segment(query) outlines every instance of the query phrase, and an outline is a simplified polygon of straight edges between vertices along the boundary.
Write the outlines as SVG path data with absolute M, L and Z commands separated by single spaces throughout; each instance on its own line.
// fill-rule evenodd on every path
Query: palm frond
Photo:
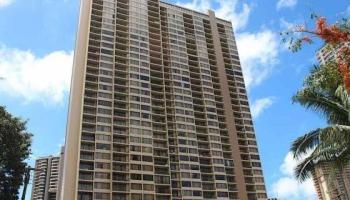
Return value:
M 304 155 L 310 150 L 315 148 L 319 143 L 319 135 L 320 129 L 316 129 L 316 130 L 311 131 L 302 136 L 298 137 L 292 144 L 291 149 L 290 149 L 293 154 L 294 158 L 298 159 Z
M 294 170 L 296 178 L 301 182 L 305 181 L 306 179 L 310 177 L 311 174 L 314 169 L 314 162 L 312 158 L 313 157 L 308 157 L 306 158 L 296 166 L 295 171 Z
M 339 98 L 340 99 L 343 106 L 348 110 L 350 110 L 350 97 L 347 91 L 344 87 L 344 86 L 340 85 L 342 86 L 339 86 L 335 92 L 335 96 Z
M 342 168 L 344 166 L 349 163 L 350 155 L 350 126 L 340 125 L 333 125 L 323 128 L 316 129 L 308 133 L 294 141 L 291 149 L 294 154 L 295 158 L 299 159 L 304 156 L 311 151 L 313 152 L 305 158 L 299 163 L 295 169 L 295 174 L 298 179 L 302 181 L 309 177 L 315 165 L 316 164 L 324 161 L 329 162 L 333 162 L 338 168 Z
M 305 181 L 308 177 L 309 178 L 315 167 L 315 165 L 321 162 L 328 161 L 332 161 L 336 160 L 336 155 L 339 154 L 339 149 L 330 147 L 324 148 L 323 146 L 319 145 L 312 151 L 312 153 L 311 154 L 302 160 L 300 162 L 296 167 L 294 170 L 296 178 L 301 182 Z
M 346 145 L 344 146 L 350 145 L 350 126 L 342 125 L 330 125 L 330 126 L 323 128 L 319 130 L 319 138 L 322 145 L 327 146 L 339 146 Z
M 348 114 L 349 114 L 348 110 L 342 105 L 339 99 L 335 98 L 331 98 L 322 94 L 321 94 L 314 90 L 305 88 L 307 89 L 305 89 L 300 91 L 293 97 L 293 101 L 294 103 L 298 103 L 304 107 L 308 109 L 312 110 L 324 116 L 330 124 L 349 124 Z

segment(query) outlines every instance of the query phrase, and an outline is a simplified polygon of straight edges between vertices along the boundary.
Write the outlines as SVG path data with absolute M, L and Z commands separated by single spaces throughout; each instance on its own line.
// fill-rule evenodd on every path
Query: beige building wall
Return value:
M 78 28 L 76 39 L 76 44 L 74 56 L 72 76 L 71 80 L 70 97 L 69 110 L 68 114 L 66 140 L 65 146 L 64 163 L 61 191 L 61 200 L 77 199 L 77 186 L 79 155 L 81 130 L 82 112 L 83 103 L 84 85 L 85 79 L 84 81 L 86 66 L 89 28 L 92 2 L 91 0 L 80 0 L 80 10 Z

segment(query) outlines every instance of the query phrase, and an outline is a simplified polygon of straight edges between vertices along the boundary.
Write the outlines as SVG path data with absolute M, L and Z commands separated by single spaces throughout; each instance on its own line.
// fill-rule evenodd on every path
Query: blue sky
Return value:
M 325 16 L 333 21 L 349 14 L 349 0 L 326 1 L 312 0 L 278 0 L 274 1 L 242 0 L 169 0 L 168 2 L 175 3 L 204 12 L 209 8 L 216 11 L 217 16 L 228 19 L 233 21 L 246 82 L 248 86 L 250 102 L 253 110 L 255 127 L 269 196 L 277 196 L 282 199 L 295 200 L 316 199 L 311 181 L 299 185 L 292 176 L 292 168 L 296 164 L 288 152 L 292 140 L 303 133 L 316 127 L 325 126 L 325 121 L 313 113 L 306 111 L 298 105 L 292 105 L 291 96 L 301 87 L 302 81 L 311 66 L 316 62 L 314 54 L 319 45 L 305 47 L 301 52 L 294 54 L 288 51 L 280 41 L 279 32 L 286 29 L 294 24 L 305 23 L 312 27 L 312 21 L 308 18 L 312 12 Z M 0 105 L 6 106 L 9 111 L 16 115 L 28 120 L 28 128 L 34 134 L 32 164 L 35 157 L 57 153 L 64 142 L 65 129 L 67 117 L 69 85 L 78 15 L 79 0 L 0 0 L 0 77 L 5 77 L 0 83 Z

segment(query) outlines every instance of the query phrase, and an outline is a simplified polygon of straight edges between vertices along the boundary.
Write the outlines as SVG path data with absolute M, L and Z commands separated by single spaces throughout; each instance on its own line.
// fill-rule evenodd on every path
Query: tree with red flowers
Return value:
M 306 43 L 311 44 L 315 39 L 319 39 L 323 41 L 326 46 L 337 49 L 336 57 L 335 62 L 337 66 L 342 78 L 343 84 L 348 93 L 350 93 L 350 35 L 350 21 L 347 19 L 343 19 L 339 22 L 332 24 L 328 24 L 325 17 L 320 17 L 316 15 L 312 15 L 310 18 L 315 19 L 315 29 L 309 29 L 304 26 L 300 25 L 296 26 L 294 30 L 283 33 L 287 36 L 291 36 L 289 39 L 290 45 L 290 49 L 295 52 L 301 49 L 302 45 Z M 292 37 L 296 35 L 298 36 L 296 38 Z M 288 41 L 287 40 L 288 37 L 283 40 Z

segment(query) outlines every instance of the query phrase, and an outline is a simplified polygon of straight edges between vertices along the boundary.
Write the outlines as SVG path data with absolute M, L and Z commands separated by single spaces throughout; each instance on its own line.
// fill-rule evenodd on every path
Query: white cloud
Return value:
M 297 0 L 279 0 L 277 3 L 276 7 L 278 10 L 282 8 L 292 8 L 297 4 Z
M 0 8 L 8 6 L 14 2 L 14 0 L 0 0 Z
M 246 86 L 249 87 L 258 85 L 269 76 L 274 67 L 278 62 L 279 44 L 279 40 L 278 35 L 270 30 L 265 30 L 255 33 L 250 33 L 248 32 L 237 34 L 237 42 L 238 50 L 242 64 L 242 68 L 245 78 Z
M 265 97 L 267 98 L 263 98 L 255 100 L 251 106 L 251 111 L 253 118 L 257 118 L 258 117 L 262 114 L 264 110 L 268 109 L 274 102 L 274 97 Z
M 282 175 L 277 181 L 272 184 L 272 196 L 279 198 L 277 199 L 286 200 L 292 199 L 295 200 L 317 200 L 316 193 L 312 179 L 307 179 L 306 181 L 301 183 L 294 178 L 294 169 L 298 163 L 298 161 L 294 159 L 292 154 L 290 151 L 285 157 L 283 162 L 280 167 L 280 171 Z
M 25 102 L 38 101 L 48 103 L 61 103 L 65 94 L 69 91 L 71 71 L 73 59 L 73 52 L 57 51 L 52 52 L 41 57 L 38 57 L 31 52 L 15 49 L 11 49 L 4 46 L 0 46 L 0 77 L 3 77 L 0 81 L 0 91 L 12 96 L 22 98 Z
M 223 0 L 193 0 L 187 3 L 178 2 L 177 4 L 190 9 L 205 13 L 210 9 L 214 10 L 216 14 L 216 18 L 217 17 L 231 21 L 233 26 L 234 30 L 238 30 L 244 28 L 246 25 L 248 21 L 251 10 L 251 6 L 245 3 L 243 4 L 241 9 L 238 9 L 238 0 L 229 0 L 231 1 Z M 215 8 L 214 4 L 218 4 L 217 8 Z
M 295 23 L 289 22 L 287 21 L 283 18 L 281 18 L 280 21 L 280 27 L 283 29 L 287 30 L 291 30 L 295 29 L 295 28 L 297 24 Z

